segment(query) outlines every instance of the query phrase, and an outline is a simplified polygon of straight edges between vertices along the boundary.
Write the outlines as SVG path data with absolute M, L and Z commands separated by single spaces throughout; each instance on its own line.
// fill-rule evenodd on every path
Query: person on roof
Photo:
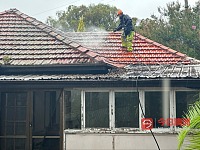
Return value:
M 127 49 L 127 51 L 132 52 L 133 49 L 132 44 L 134 34 L 133 30 L 134 31 L 132 23 L 132 19 L 127 15 L 123 14 L 122 10 L 118 10 L 117 15 L 118 16 L 120 20 L 120 24 L 113 30 L 113 32 L 120 31 L 118 30 L 124 29 L 124 33 L 123 31 L 121 38 L 122 42 L 122 47 L 128 48 Z

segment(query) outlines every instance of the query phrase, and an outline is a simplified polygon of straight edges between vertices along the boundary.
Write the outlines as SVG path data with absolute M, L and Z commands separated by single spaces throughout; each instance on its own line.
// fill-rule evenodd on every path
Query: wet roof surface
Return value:
M 134 52 L 127 52 L 125 49 L 121 48 L 121 32 L 111 33 L 106 32 L 102 33 L 101 32 L 91 33 L 64 33 L 46 25 L 43 23 L 15 9 L 12 9 L 7 11 L 0 13 L 0 59 L 1 57 L 0 64 L 4 63 L 2 59 L 5 55 L 11 58 L 10 65 L 41 65 L 62 64 L 66 65 L 71 64 L 88 64 L 103 63 L 118 67 L 123 67 L 132 64 L 189 64 L 198 63 L 198 61 L 176 51 L 150 40 L 138 34 L 135 35 L 135 39 L 133 40 Z
M 115 63 L 119 63 L 125 65 L 142 63 L 143 64 L 189 64 L 193 63 L 198 62 L 198 61 L 187 56 L 186 55 L 155 42 L 147 38 L 146 38 L 139 34 L 135 34 L 133 41 L 133 52 L 127 52 L 127 50 L 126 49 L 121 47 L 121 33 L 119 32 L 113 33 L 103 32 L 105 33 L 97 32 L 89 33 L 83 32 L 84 33 L 79 32 L 75 32 L 73 33 L 66 33 L 67 36 L 76 41 L 87 47 L 88 47 L 98 54 L 107 58 L 111 61 Z

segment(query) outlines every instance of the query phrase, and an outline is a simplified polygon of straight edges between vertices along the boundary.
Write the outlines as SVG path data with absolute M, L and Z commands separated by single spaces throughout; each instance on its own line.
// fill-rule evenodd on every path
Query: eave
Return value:
M 140 79 L 120 80 L 31 80 L 27 81 L 13 80 L 0 80 L 0 88 L 1 90 L 20 89 L 28 90 L 29 89 L 51 89 L 72 88 L 82 88 L 80 89 L 87 88 L 93 89 L 97 88 L 99 89 L 106 88 L 111 88 L 118 89 L 116 88 L 123 89 L 121 88 L 126 89 L 126 88 L 135 90 L 138 88 L 146 88 L 144 89 L 151 88 L 158 88 L 162 91 L 163 83 L 163 79 L 161 78 L 157 78 L 153 79 Z M 200 89 L 200 79 L 190 79 L 185 78 L 183 79 L 170 79 L 169 82 L 170 87 L 168 88 L 185 88 L 196 89 Z
M 19 66 L 5 65 L 0 66 L 0 75 L 36 75 L 49 74 L 47 75 L 68 74 L 105 74 L 109 72 L 110 67 L 105 64 L 74 64 L 70 65 L 23 65 Z

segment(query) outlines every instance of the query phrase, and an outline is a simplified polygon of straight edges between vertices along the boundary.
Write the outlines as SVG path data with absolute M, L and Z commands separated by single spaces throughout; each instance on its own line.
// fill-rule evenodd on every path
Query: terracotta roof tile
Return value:
M 60 64 L 95 63 L 105 63 L 114 66 L 119 67 L 123 67 L 130 64 L 178 64 L 176 63 L 185 64 L 198 63 L 200 62 L 183 54 L 162 45 L 142 36 L 143 35 L 136 34 L 133 43 L 134 52 L 127 52 L 125 49 L 121 48 L 121 32 L 111 33 L 106 32 L 102 33 L 98 32 L 94 33 L 89 32 L 87 33 L 64 33 L 60 31 L 48 26 L 37 20 L 15 9 L 12 9 L 7 11 L 0 13 L 0 58 L 6 55 L 10 56 L 12 60 L 10 65 L 35 65 L 56 64 Z M 1 63 L 3 62 L 1 59 Z
M 149 64 L 178 64 L 176 63 L 188 64 L 199 63 L 199 61 L 195 59 L 192 60 L 191 58 L 186 55 L 162 45 L 147 38 L 146 38 L 139 34 L 136 34 L 133 41 L 133 48 L 134 48 L 133 52 L 128 52 L 125 49 L 121 48 L 121 42 L 120 37 L 121 39 L 121 32 L 111 33 L 106 32 L 102 33 L 103 32 L 89 33 L 77 32 L 75 33 L 66 33 L 67 36 L 73 40 L 74 40 L 91 49 L 102 57 L 104 57 L 110 60 L 114 64 L 123 64 L 124 66 L 130 64 L 136 64 L 140 63 Z
M 90 50 L 86 49 L 88 48 L 83 47 L 79 47 L 78 50 L 84 53 L 85 53 Z
M 66 38 L 66 37 L 62 32 L 58 31 L 27 15 L 22 13 L 16 9 L 11 9 L 0 13 L 0 43 L 1 47 L 0 48 L 0 59 L 7 55 L 12 59 L 11 65 L 33 65 L 56 64 L 64 64 L 81 63 L 79 64 L 86 63 L 98 63 L 98 60 L 92 58 L 96 55 L 92 51 L 86 55 L 86 51 L 82 51 L 77 49 L 78 48 L 83 47 L 79 44 L 71 40 Z M 3 63 L 3 60 L 0 61 Z

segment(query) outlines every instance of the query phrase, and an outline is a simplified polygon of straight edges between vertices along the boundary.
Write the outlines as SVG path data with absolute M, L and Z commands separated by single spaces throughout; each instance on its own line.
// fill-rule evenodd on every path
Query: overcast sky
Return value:
M 55 17 L 56 12 L 60 10 L 64 10 L 70 5 L 76 5 L 78 6 L 83 4 L 85 5 L 102 3 L 112 5 L 110 6 L 115 6 L 118 8 L 122 9 L 125 14 L 127 14 L 132 17 L 136 17 L 142 19 L 149 17 L 153 14 L 158 15 L 157 10 L 158 7 L 166 7 L 166 4 L 173 1 L 177 1 L 175 0 L 0 0 L 0 12 L 11 9 L 11 8 L 15 8 L 24 13 L 39 20 L 40 21 L 45 22 L 48 16 L 52 16 Z M 198 0 L 188 0 L 190 6 L 194 6 L 195 2 L 200 1 Z M 180 2 L 184 5 L 184 0 L 177 0 Z

